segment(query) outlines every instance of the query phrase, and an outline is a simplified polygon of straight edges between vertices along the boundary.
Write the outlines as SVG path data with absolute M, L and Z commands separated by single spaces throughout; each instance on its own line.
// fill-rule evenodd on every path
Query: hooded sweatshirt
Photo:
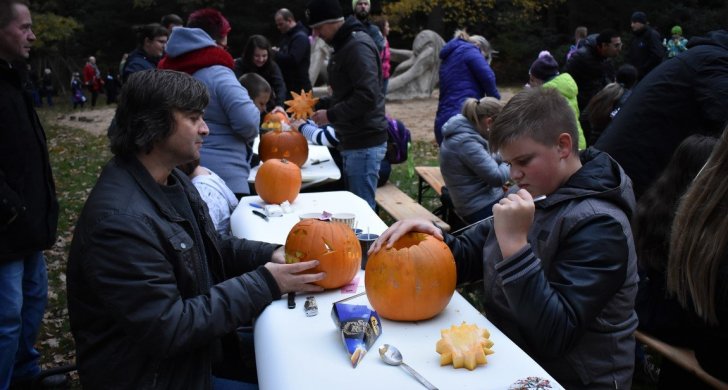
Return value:
M 457 214 L 463 217 L 475 214 L 499 199 L 503 196 L 502 186 L 509 178 L 509 167 L 491 154 L 487 140 L 482 137 L 472 123 L 461 114 L 457 114 L 448 121 L 443 127 L 443 141 L 440 148 L 440 168 Z
M 567 101 L 575 115 L 577 128 L 579 137 L 578 144 L 579 150 L 584 150 L 587 146 L 585 137 L 579 119 L 580 115 L 577 98 L 578 92 L 578 87 L 572 76 L 567 73 L 561 73 L 543 84 L 542 87 L 547 88 L 553 88 L 559 91 L 559 92 Z
M 201 164 L 219 175 L 234 193 L 249 194 L 248 180 L 253 141 L 258 134 L 260 119 L 260 112 L 249 96 L 247 91 L 236 79 L 233 69 L 233 59 L 227 52 L 217 46 L 214 40 L 203 29 L 178 27 L 172 30 L 167 46 L 167 56 L 160 61 L 159 68 L 183 71 L 188 73 L 205 84 L 210 95 L 210 102 L 205 110 L 204 119 L 211 131 L 205 139 L 201 151 Z
M 502 258 L 492 223 L 482 223 L 466 231 L 459 237 L 446 235 L 445 240 L 457 261 L 458 283 L 483 279 L 485 287 L 484 302 L 488 319 L 531 356 L 567 389 L 630 388 L 634 361 L 634 331 L 638 323 L 634 308 L 638 280 L 636 258 L 629 219 L 636 205 L 630 181 L 618 164 L 606 154 L 591 148 L 581 153 L 582 167 L 560 187 L 536 205 L 534 220 L 528 233 L 527 245 L 509 258 Z

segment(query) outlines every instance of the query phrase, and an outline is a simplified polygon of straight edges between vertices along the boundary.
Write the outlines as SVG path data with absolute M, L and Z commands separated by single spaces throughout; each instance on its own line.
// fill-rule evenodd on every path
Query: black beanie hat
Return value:
M 344 20 L 343 16 L 343 12 L 338 0 L 313 0 L 308 3 L 305 13 L 308 19 L 308 25 L 313 28 L 322 24 L 335 22 Z
M 559 68 L 558 64 L 551 54 L 547 51 L 542 51 L 537 59 L 532 64 L 529 71 L 531 75 L 542 81 L 548 81 L 554 77 L 559 74 Z
M 647 22 L 647 16 L 644 12 L 640 11 L 637 11 L 632 14 L 631 19 L 632 22 L 638 22 L 644 24 L 648 23 Z

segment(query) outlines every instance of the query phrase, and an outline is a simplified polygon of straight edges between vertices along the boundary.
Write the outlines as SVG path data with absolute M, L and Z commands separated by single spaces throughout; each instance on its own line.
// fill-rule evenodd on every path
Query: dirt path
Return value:
M 103 107 L 103 108 L 88 109 L 76 110 L 68 112 L 57 117 L 58 124 L 65 126 L 76 128 L 80 128 L 87 131 L 92 134 L 97 135 L 105 135 L 109 125 L 114 115 L 116 106 Z

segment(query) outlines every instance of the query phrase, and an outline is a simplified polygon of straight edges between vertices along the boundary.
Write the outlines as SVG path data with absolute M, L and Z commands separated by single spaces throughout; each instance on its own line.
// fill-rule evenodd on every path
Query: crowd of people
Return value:
M 717 378 L 727 382 L 728 312 L 728 246 L 725 242 L 728 187 L 722 177 L 728 168 L 728 32 L 722 29 L 687 41 L 680 26 L 671 27 L 669 42 L 649 24 L 646 12 L 636 11 L 629 20 L 633 35 L 624 65 L 616 69 L 613 62 L 622 50 L 621 34 L 609 28 L 591 36 L 581 25 L 562 66 L 546 49 L 537 54 L 528 71 L 528 85 L 506 102 L 501 100 L 491 62 L 495 52 L 486 38 L 459 29 L 440 52 L 440 94 L 434 129 L 441 171 L 456 214 L 471 227 L 453 235 L 424 220 L 399 220 L 380 236 L 369 252 L 381 250 L 413 230 L 443 239 L 456 259 L 458 283 L 482 282 L 486 317 L 568 389 L 631 388 L 635 371 L 645 368 L 645 352 L 633 339 L 636 328 L 693 351 L 702 368 Z M 274 46 L 264 35 L 251 35 L 238 59 L 226 50 L 232 25 L 218 9 L 206 8 L 191 12 L 186 21 L 172 13 L 156 23 L 136 27 L 137 44 L 119 67 L 103 72 L 92 55 L 71 80 L 73 106 L 95 105 L 101 91 L 118 107 L 108 135 L 113 158 L 105 165 L 76 223 L 67 268 L 68 309 L 81 384 L 88 388 L 255 388 L 255 369 L 249 370 L 252 345 L 241 341 L 241 329 L 284 292 L 316 292 L 323 274 L 301 273 L 318 265 L 316 260 L 286 265 L 282 246 L 232 237 L 229 214 L 251 190 L 247 180 L 255 160 L 252 147 L 265 113 L 280 111 L 292 92 L 312 90 L 309 72 L 312 39 L 321 39 L 334 49 L 328 62 L 329 95 L 322 96 L 309 120 L 292 123 L 310 142 L 330 147 L 340 161 L 345 187 L 375 208 L 375 189 L 388 174 L 388 128 L 403 125 L 385 114 L 385 98 L 391 70 L 387 18 L 372 18 L 370 0 L 353 0 L 347 17 L 338 0 L 309 0 L 304 21 L 284 7 L 271 17 L 283 38 Z M 31 73 L 25 64 L 35 38 L 27 0 L 0 0 L 0 116 L 4 122 L 0 143 L 0 299 L 0 388 L 30 386 L 41 370 L 35 343 L 47 300 L 47 278 L 43 251 L 55 243 L 59 209 L 44 130 L 35 112 L 40 100 L 27 85 Z M 693 374 L 665 361 L 657 383 L 663 388 L 702 386 Z M 40 84 L 48 105 L 52 105 L 52 70 L 46 69 Z

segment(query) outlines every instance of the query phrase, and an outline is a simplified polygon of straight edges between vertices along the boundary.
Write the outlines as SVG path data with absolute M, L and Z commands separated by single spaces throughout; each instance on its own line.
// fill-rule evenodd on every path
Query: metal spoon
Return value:
M 383 344 L 379 349 L 379 353 L 382 359 L 386 363 L 390 365 L 396 366 L 401 365 L 405 369 L 429 390 L 439 390 L 434 386 L 412 368 L 403 362 L 402 354 L 400 352 L 397 348 L 393 346 L 388 344 Z

